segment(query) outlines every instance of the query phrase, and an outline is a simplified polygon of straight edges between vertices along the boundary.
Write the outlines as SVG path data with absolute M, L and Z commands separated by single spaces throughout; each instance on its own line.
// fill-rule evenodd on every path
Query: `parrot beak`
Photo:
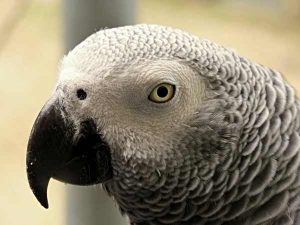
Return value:
M 79 131 L 75 133 L 75 129 L 72 123 L 63 113 L 63 109 L 59 104 L 57 98 L 53 98 L 48 101 L 39 114 L 33 126 L 28 143 L 26 160 L 28 181 L 31 188 L 38 201 L 46 208 L 48 208 L 47 189 L 50 177 L 66 183 L 80 185 L 90 185 L 100 183 L 112 178 L 112 171 L 109 147 L 103 140 L 97 131 L 95 123 L 91 120 L 83 121 L 80 125 Z

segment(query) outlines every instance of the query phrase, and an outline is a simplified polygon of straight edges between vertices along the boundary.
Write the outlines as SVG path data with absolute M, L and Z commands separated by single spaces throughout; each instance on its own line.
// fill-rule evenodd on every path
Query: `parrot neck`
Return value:
M 113 163 L 114 168 L 118 168 L 113 179 L 103 185 L 109 194 L 113 196 L 122 212 L 127 214 L 132 224 L 139 225 L 179 225 L 202 224 L 204 225 L 213 223 L 225 225 L 241 224 L 262 225 L 277 224 L 276 221 L 289 221 L 297 216 L 297 211 L 288 211 L 289 207 L 294 208 L 299 202 L 299 186 L 297 187 L 297 179 L 299 185 L 299 170 L 288 178 L 276 181 L 276 176 L 273 172 L 276 161 L 272 159 L 263 161 L 250 167 L 248 172 L 241 175 L 239 171 L 233 170 L 220 171 L 220 168 L 212 168 L 208 165 L 204 166 L 206 161 L 193 163 L 200 166 L 194 167 L 189 164 L 187 159 L 180 159 L 176 163 L 167 161 L 163 163 L 167 168 L 167 170 L 160 170 L 148 165 L 154 164 L 149 159 L 147 163 L 136 164 L 136 160 L 124 164 L 119 161 Z M 251 177 L 251 173 L 260 169 L 255 177 Z M 290 223 L 277 223 L 281 225 L 289 224 Z M 237 162 L 243 162 L 238 157 Z M 283 170 L 287 172 L 288 166 Z M 173 171 L 167 173 L 164 171 Z

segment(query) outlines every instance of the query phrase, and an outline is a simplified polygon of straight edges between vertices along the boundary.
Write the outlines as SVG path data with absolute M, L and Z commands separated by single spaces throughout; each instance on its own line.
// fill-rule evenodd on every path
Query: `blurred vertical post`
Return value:
M 107 28 L 133 24 L 135 23 L 136 7 L 136 0 L 63 0 L 63 16 L 64 24 L 65 46 L 65 51 L 66 53 L 75 47 L 79 43 L 85 39 L 86 37 L 102 28 Z M 120 216 L 120 213 L 113 203 L 99 187 L 80 187 L 69 185 L 66 186 L 67 203 L 66 214 L 67 220 L 66 225 L 123 225 L 127 224 L 126 218 Z

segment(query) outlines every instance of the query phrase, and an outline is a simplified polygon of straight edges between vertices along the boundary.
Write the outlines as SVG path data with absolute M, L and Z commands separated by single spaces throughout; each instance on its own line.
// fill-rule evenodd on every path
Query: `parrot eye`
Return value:
M 166 83 L 162 83 L 155 87 L 151 92 L 148 98 L 150 100 L 156 103 L 164 103 L 170 100 L 174 97 L 175 91 L 175 86 L 171 84 Z
M 81 100 L 82 100 L 86 99 L 87 95 L 87 93 L 82 89 L 78 89 L 77 92 L 77 97 Z

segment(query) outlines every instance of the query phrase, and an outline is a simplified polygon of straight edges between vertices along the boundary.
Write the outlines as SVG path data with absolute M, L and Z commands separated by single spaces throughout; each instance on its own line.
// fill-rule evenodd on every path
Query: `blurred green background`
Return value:
M 14 225 L 27 224 L 34 225 L 65 224 L 64 211 L 65 206 L 63 184 L 53 181 L 49 190 L 49 197 L 51 201 L 51 206 L 49 210 L 44 210 L 34 198 L 29 188 L 25 171 L 25 157 L 27 141 L 32 124 L 40 109 L 51 93 L 57 78 L 57 67 L 64 51 L 63 42 L 61 0 L 36 0 L 32 1 L 14 0 L 0 0 L 0 97 L 1 101 L 0 116 L 0 224 Z M 299 71 L 300 61 L 300 0 L 294 0 L 202 0 L 139 0 L 137 7 L 137 22 L 167 25 L 183 29 L 204 38 L 212 40 L 227 47 L 236 49 L 240 54 L 260 63 L 278 70 L 284 74 L 286 78 L 296 89 L 300 90 L 300 75 Z

